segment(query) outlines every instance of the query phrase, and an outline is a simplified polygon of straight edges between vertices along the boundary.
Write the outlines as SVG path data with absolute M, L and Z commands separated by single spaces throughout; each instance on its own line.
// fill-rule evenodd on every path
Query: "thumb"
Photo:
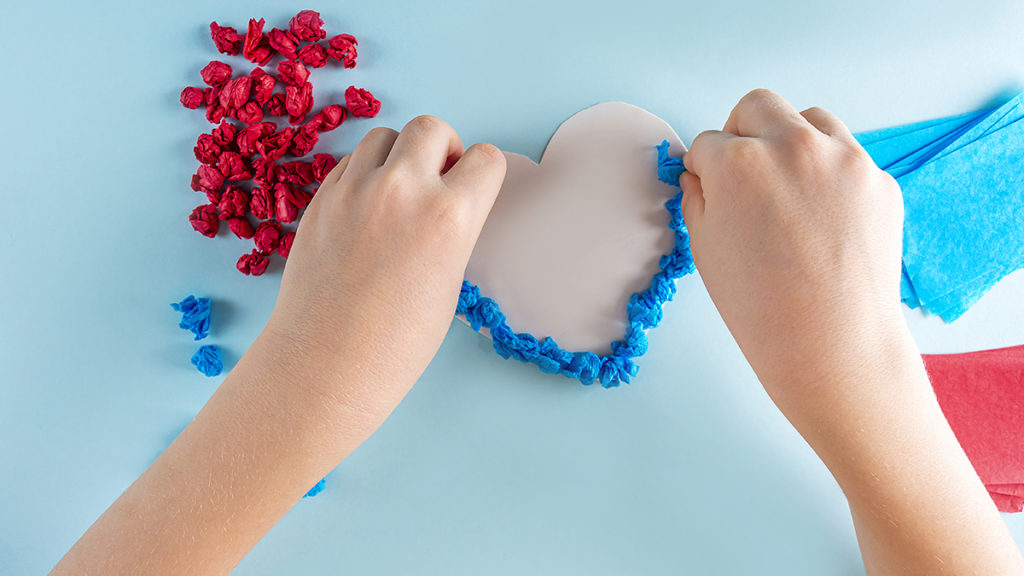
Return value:
M 683 191 L 682 204 L 682 212 L 684 221 L 691 234 L 691 236 L 699 230 L 702 224 L 705 210 L 705 200 L 700 178 L 695 175 L 691 172 L 683 172 L 680 179 L 680 184 Z

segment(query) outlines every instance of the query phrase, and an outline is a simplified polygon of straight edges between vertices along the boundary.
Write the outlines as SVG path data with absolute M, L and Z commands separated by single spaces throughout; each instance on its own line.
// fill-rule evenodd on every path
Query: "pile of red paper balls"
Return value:
M 212 60 L 200 72 L 206 88 L 188 86 L 180 93 L 181 104 L 190 109 L 205 108 L 206 118 L 218 127 L 199 136 L 193 153 L 202 164 L 192 178 L 191 189 L 205 193 L 208 202 L 195 208 L 189 217 L 193 228 L 205 236 L 216 237 L 222 220 L 238 238 L 254 240 L 255 249 L 239 258 L 236 269 L 253 277 L 264 273 L 274 252 L 287 259 L 295 234 L 283 230 L 281 225 L 295 222 L 337 160 L 329 154 L 314 154 L 310 162 L 300 158 L 311 154 L 319 139 L 319 133 L 336 129 L 348 116 L 374 117 L 381 106 L 369 91 L 349 86 L 345 93 L 345 106 L 330 104 L 310 116 L 313 100 L 309 68 L 321 68 L 333 61 L 348 69 L 356 66 L 357 40 L 349 34 L 340 34 L 321 44 L 326 35 L 320 13 L 305 9 L 290 20 L 288 28 L 263 31 L 265 21 L 252 19 L 244 36 L 231 27 L 210 23 L 211 36 L 221 54 L 240 55 L 257 66 L 247 75 L 235 76 L 230 64 Z M 263 69 L 278 54 L 281 58 L 274 74 Z M 288 119 L 282 128 L 266 117 Z

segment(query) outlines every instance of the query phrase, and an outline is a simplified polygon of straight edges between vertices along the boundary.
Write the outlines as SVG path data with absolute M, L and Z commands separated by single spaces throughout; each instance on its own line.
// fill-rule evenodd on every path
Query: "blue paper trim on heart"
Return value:
M 672 299 L 676 291 L 675 280 L 693 272 L 695 268 L 690 251 L 690 239 L 683 220 L 681 208 L 682 191 L 664 203 L 669 215 L 669 228 L 674 231 L 675 244 L 671 252 L 662 256 L 659 261 L 660 271 L 654 275 L 648 288 L 631 296 L 626 308 L 628 326 L 624 338 L 611 344 L 612 353 L 602 356 L 589 352 L 569 352 L 564 350 L 550 337 L 540 340 L 528 333 L 516 333 L 510 326 L 496 301 L 482 295 L 478 287 L 467 281 L 463 281 L 456 312 L 463 314 L 473 330 L 488 329 L 496 352 L 505 359 L 514 358 L 522 362 L 536 364 L 542 372 L 562 375 L 578 379 L 586 386 L 598 380 L 604 388 L 614 387 L 636 375 L 639 369 L 633 359 L 642 356 L 648 349 L 646 330 L 656 327 L 663 318 L 662 306 Z M 680 159 L 668 157 L 669 141 L 664 141 L 656 147 L 658 179 L 677 188 L 680 174 L 685 170 Z

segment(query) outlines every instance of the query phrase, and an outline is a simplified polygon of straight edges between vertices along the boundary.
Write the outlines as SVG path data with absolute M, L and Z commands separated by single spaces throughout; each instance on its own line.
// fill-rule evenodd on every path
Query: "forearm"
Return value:
M 1013 574 L 1024 573 L 1021 557 L 1009 533 L 945 419 L 933 393 L 915 345 L 905 329 L 886 343 L 888 353 L 860 358 L 856 370 L 838 370 L 834 381 L 806 388 L 809 397 L 791 418 L 837 479 L 848 499 L 868 574 Z
M 55 568 L 54 574 L 227 574 L 275 523 L 318 481 L 370 434 L 380 418 L 350 405 L 344 398 L 320 392 L 339 387 L 321 386 L 316 380 L 337 378 L 340 374 L 321 363 L 310 370 L 292 350 L 284 350 L 275 338 L 265 335 L 257 340 L 194 420 L 146 472 L 96 522 Z M 360 378 L 350 370 L 347 377 Z

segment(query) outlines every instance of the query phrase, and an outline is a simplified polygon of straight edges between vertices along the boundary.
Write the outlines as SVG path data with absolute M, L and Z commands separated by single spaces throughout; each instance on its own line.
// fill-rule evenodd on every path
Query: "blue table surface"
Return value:
M 22 2 L 6 6 L 0 28 L 6 70 L 0 105 L 6 114 L 2 149 L 4 225 L 0 228 L 0 497 L 0 572 L 33 575 L 47 571 L 98 515 L 135 479 L 197 412 L 221 379 L 204 379 L 187 362 L 196 347 L 166 304 L 194 292 L 214 300 L 213 343 L 232 366 L 268 317 L 280 280 L 280 264 L 263 278 L 245 278 L 233 269 L 244 243 L 222 235 L 214 242 L 191 231 L 186 217 L 199 198 L 187 185 L 196 164 L 190 148 L 206 121 L 176 102 L 182 86 L 199 84 L 198 70 L 216 55 L 206 31 L 211 19 L 243 28 L 251 15 L 280 26 L 306 2 L 172 2 Z M 321 573 L 328 570 L 365 574 L 627 574 L 726 573 L 855 574 L 863 571 L 844 498 L 829 474 L 767 398 L 718 316 L 698 278 L 683 279 L 634 384 L 612 391 L 586 387 L 495 356 L 485 339 L 454 323 L 440 352 L 417 386 L 380 431 L 330 475 L 323 494 L 300 502 L 240 565 L 237 574 Z M 559 122 L 592 103 L 622 99 L 660 114 L 689 142 L 702 129 L 720 127 L 736 100 L 752 87 L 772 87 L 800 107 L 827 106 L 860 131 L 974 110 L 1024 79 L 1024 5 L 1017 1 L 956 3 L 878 1 L 807 6 L 794 2 L 521 2 L 407 3 L 382 1 L 321 5 L 330 33 L 352 32 L 360 39 L 358 68 L 314 71 L 319 100 L 338 99 L 349 83 L 368 87 L 385 103 L 379 118 L 348 122 L 324 140 L 323 149 L 343 154 L 373 125 L 399 126 L 419 113 L 446 118 L 468 142 L 483 140 L 537 158 Z M 908 310 L 913 332 L 925 352 L 956 352 L 1024 343 L 1024 275 L 1016 272 L 952 326 Z M 1024 515 L 1006 516 L 1018 542 L 1024 543 Z

